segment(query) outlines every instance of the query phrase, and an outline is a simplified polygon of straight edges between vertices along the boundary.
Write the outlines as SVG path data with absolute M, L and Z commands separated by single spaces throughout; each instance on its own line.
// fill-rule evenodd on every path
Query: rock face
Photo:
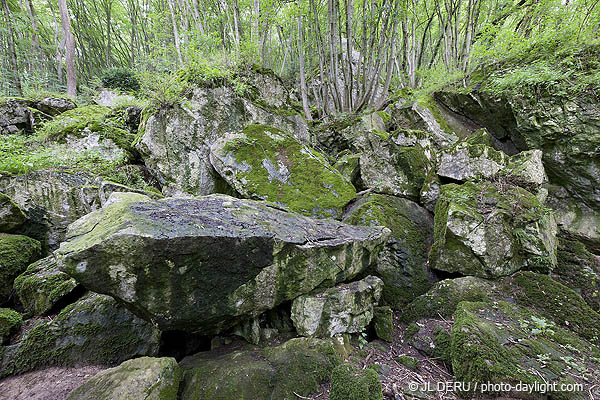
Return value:
M 19 313 L 11 309 L 5 308 L 0 308 L 0 345 L 7 343 L 11 335 L 15 334 L 21 327 L 23 322 L 22 317 Z
M 427 265 L 427 256 L 433 240 L 433 219 L 426 210 L 410 200 L 396 197 L 377 194 L 370 194 L 363 197 L 353 204 L 346 214 L 344 222 L 354 225 L 375 226 L 385 226 L 391 230 L 391 234 L 384 248 L 379 254 L 373 273 L 384 281 L 383 297 L 387 303 L 396 308 L 400 308 L 412 301 L 415 297 L 424 293 L 433 285 L 434 279 Z
M 271 100 L 252 100 L 247 96 L 239 96 L 231 85 L 212 87 L 199 87 L 194 89 L 185 104 L 178 104 L 149 116 L 143 125 L 143 133 L 136 147 L 142 155 L 146 165 L 156 176 L 163 187 L 163 192 L 168 195 L 186 193 L 198 195 L 205 195 L 221 191 L 219 180 L 209 161 L 210 146 L 225 133 L 238 131 L 250 124 L 267 124 L 292 133 L 301 141 L 307 140 L 308 134 L 306 123 L 290 105 L 287 92 L 279 80 L 268 77 L 254 77 L 256 86 L 252 82 L 248 83 L 258 94 L 258 98 Z
M 67 239 L 58 252 L 62 269 L 89 289 L 116 297 L 136 314 L 154 322 L 163 330 L 174 329 L 206 333 L 216 333 L 233 326 L 242 318 L 252 317 L 320 286 L 331 286 L 352 278 L 369 267 L 376 257 L 389 232 L 386 228 L 353 227 L 330 220 L 316 220 L 280 211 L 261 203 L 219 195 L 193 199 L 172 198 L 155 201 L 141 195 L 114 193 L 121 201 L 111 201 L 101 210 L 90 214 L 71 225 Z
M 302 144 L 292 136 L 276 128 L 259 125 L 250 125 L 239 133 L 227 135 L 217 141 L 211 148 L 210 159 L 217 172 L 239 193 L 246 198 L 270 201 L 288 209 L 310 216 L 340 218 L 344 206 L 355 197 L 356 192 L 349 180 L 344 178 L 339 172 L 329 165 L 323 155 Z
M 451 340 L 451 353 L 453 370 L 457 379 L 464 382 L 516 383 L 520 382 L 543 385 L 549 383 L 570 381 L 569 368 L 593 371 L 599 368 L 597 361 L 600 350 L 596 347 L 539 315 L 525 308 L 502 301 L 493 303 L 481 302 L 463 302 L 458 305 L 454 318 Z M 584 398 L 583 392 L 567 392 L 558 386 L 556 395 L 571 399 Z M 499 391 L 490 394 L 501 396 L 517 395 L 516 392 Z M 540 396 L 542 389 L 533 389 L 531 396 Z M 564 368 L 567 359 L 570 367 Z
M 508 157 L 503 153 L 494 149 L 491 145 L 491 141 L 489 135 L 486 131 L 478 131 L 468 138 L 460 142 L 441 153 L 437 170 L 437 174 L 442 177 L 449 178 L 458 181 L 465 181 L 471 179 L 488 179 L 493 177 L 506 165 Z
M 328 382 L 331 370 L 343 361 L 332 339 L 326 340 L 311 338 L 296 338 L 274 347 L 242 349 L 222 355 L 216 355 L 209 353 L 200 353 L 182 360 L 180 365 L 185 374 L 181 389 L 181 400 L 239 399 L 250 400 L 262 400 L 266 399 L 279 400 L 291 399 L 298 395 L 307 396 L 317 391 L 321 383 Z
M 520 269 L 527 269 L 548 272 L 556 266 L 557 228 L 552 211 L 544 207 L 534 195 L 519 187 L 507 185 L 496 185 L 490 182 L 484 181 L 479 183 L 468 182 L 461 185 L 452 184 L 442 186 L 435 212 L 434 241 L 430 257 L 433 268 L 448 272 L 487 278 L 494 278 L 509 275 Z
M 14 289 L 17 297 L 23 307 L 25 313 L 31 316 L 38 316 L 45 315 L 57 307 L 69 297 L 81 292 L 81 286 L 72 278 L 58 269 L 54 256 L 50 256 L 30 265 L 25 272 L 18 276 L 14 282 Z
M 5 234 L 0 234 L 0 303 L 5 302 L 10 296 L 15 278 L 23 272 L 24 272 L 28 265 L 37 260 L 40 256 L 41 247 L 39 242 L 26 236 Z
M 467 116 L 479 125 L 484 126 L 498 139 L 512 141 L 519 150 L 543 149 L 543 162 L 551 183 L 564 186 L 573 197 L 581 199 L 587 206 L 596 209 L 600 206 L 600 155 L 598 148 L 600 141 L 600 110 L 596 96 L 592 92 L 570 97 L 558 95 L 540 97 L 536 94 L 499 98 L 480 91 L 475 91 L 468 94 L 445 92 L 436 93 L 435 97 L 452 110 Z
M 69 394 L 66 400 L 135 400 L 139 399 L 150 400 L 176 400 L 181 376 L 181 370 L 174 358 L 160 358 L 142 357 L 126 361 L 117 367 L 102 371 L 95 375 L 81 386 Z
M 128 359 L 145 355 L 154 356 L 158 352 L 160 332 L 149 323 L 136 317 L 110 297 L 96 294 L 91 294 L 64 309 L 52 320 L 40 322 L 32 329 L 16 344 L 0 349 L 4 351 L 0 355 L 0 378 L 29 371 L 43 366 L 60 365 L 91 364 L 116 365 Z
M 19 131 L 30 130 L 33 124 L 33 118 L 28 108 L 29 102 L 23 99 L 15 99 L 8 98 L 4 99 L 0 99 L 0 135 L 5 134 L 17 134 Z
M 14 177 L 6 176 L 0 177 L 0 190 L 11 197 L 26 213 L 30 221 L 22 230 L 24 234 L 33 237 L 42 242 L 44 249 L 55 249 L 64 238 L 68 224 L 99 207 L 96 190 L 92 185 L 92 178 L 84 174 L 72 174 L 56 171 L 37 171 L 29 174 Z
M 499 175 L 505 177 L 512 183 L 530 190 L 532 193 L 536 193 L 548 180 L 542 161 L 542 150 L 531 150 L 519 153 L 509 158 L 507 165 Z
M 22 225 L 25 222 L 26 218 L 25 214 L 23 212 L 9 197 L 2 193 L 0 193 L 0 232 L 10 232 Z
M 313 293 L 300 296 L 293 300 L 292 305 L 291 317 L 297 332 L 303 336 L 331 337 L 340 333 L 354 333 L 361 332 L 371 321 L 374 315 L 374 308 L 378 303 L 384 283 L 377 277 L 369 276 L 362 280 L 326 289 Z

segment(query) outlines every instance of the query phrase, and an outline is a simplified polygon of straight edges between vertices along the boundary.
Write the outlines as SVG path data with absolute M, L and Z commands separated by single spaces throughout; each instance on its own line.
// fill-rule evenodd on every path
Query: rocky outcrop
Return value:
M 277 78 L 259 75 L 246 82 L 254 96 L 239 94 L 232 85 L 226 84 L 194 88 L 185 102 L 162 109 L 146 118 L 136 147 L 141 154 L 147 167 L 153 171 L 163 188 L 163 192 L 168 195 L 183 194 L 206 195 L 227 190 L 219 187 L 221 183 L 209 160 L 210 146 L 225 133 L 240 131 L 250 124 L 265 124 L 293 133 L 298 140 L 305 142 L 309 139 L 306 123 L 292 107 L 286 90 Z
M 293 300 L 292 305 L 291 317 L 297 332 L 302 336 L 331 337 L 341 333 L 357 333 L 362 331 L 371 321 L 374 315 L 374 308 L 378 303 L 384 283 L 377 277 L 369 276 L 357 282 L 341 285 L 300 296 Z
M 166 357 L 161 358 L 142 357 L 126 361 L 117 367 L 111 368 L 100 372 L 69 394 L 66 400 L 120 400 L 133 399 L 156 400 L 176 400 L 181 376 L 181 371 L 175 359 Z
M 58 307 L 70 298 L 72 298 L 81 292 L 81 286 L 72 278 L 57 268 L 55 256 L 49 256 L 30 265 L 27 270 L 17 277 L 14 282 L 14 288 L 16 296 L 20 303 L 23 307 L 24 313 L 30 316 L 39 316 L 46 315 Z
M 53 320 L 42 320 L 24 335 L 18 343 L 6 347 L 0 348 L 0 378 L 10 375 L 18 374 L 45 366 L 87 364 L 116 365 L 128 359 L 145 355 L 154 356 L 158 352 L 160 332 L 151 324 L 136 317 L 111 297 L 94 294 L 90 294 L 81 300 L 65 308 Z
M 209 334 L 218 332 L 235 325 L 241 319 L 252 317 L 320 286 L 331 286 L 350 279 L 366 269 L 373 263 L 389 231 L 384 228 L 353 227 L 330 220 L 315 220 L 281 211 L 261 203 L 219 195 L 190 199 L 171 198 L 155 201 L 141 195 L 115 193 L 115 198 L 122 201 L 109 201 L 102 210 L 90 214 L 71 225 L 67 239 L 58 252 L 62 269 L 89 289 L 116 297 L 139 316 L 151 320 L 164 330 L 175 329 Z
M 38 241 L 22 235 L 18 235 L 4 234 L 0 233 L 0 303 L 7 301 L 13 289 L 13 283 L 16 277 L 26 270 L 27 266 L 35 261 L 40 257 L 41 247 Z
M 301 143 L 289 134 L 275 128 L 261 125 L 250 125 L 240 132 L 226 135 L 211 146 L 210 161 L 220 175 L 239 193 L 246 198 L 269 201 L 282 207 L 308 216 L 341 218 L 343 207 L 355 197 L 356 192 L 349 180 L 344 178 L 339 172 L 329 165 L 324 156 Z
M 23 321 L 22 317 L 19 313 L 14 310 L 6 308 L 0 308 L 0 345 L 7 343 L 12 335 L 18 332 L 22 325 Z
M 402 198 L 377 194 L 368 194 L 357 201 L 349 208 L 343 221 L 353 225 L 376 226 L 385 226 L 391 230 L 391 234 L 384 248 L 379 254 L 374 268 L 371 273 L 381 278 L 384 282 L 383 297 L 387 303 L 397 309 L 402 308 L 417 296 L 423 294 L 432 286 L 435 281 L 427 264 L 427 256 L 433 240 L 433 220 L 429 213 L 414 202 Z
M 10 232 L 14 230 L 20 226 L 26 221 L 26 217 L 22 210 L 12 201 L 10 197 L 0 192 L 0 232 Z
M 240 349 L 224 354 L 200 353 L 182 360 L 180 364 L 184 377 L 181 387 L 181 400 L 235 399 L 260 400 L 266 399 L 279 400 L 290 399 L 296 396 L 307 396 L 317 391 L 320 384 L 328 381 L 332 369 L 343 361 L 334 339 L 327 340 L 312 338 L 296 338 L 274 347 Z
M 534 195 L 519 187 L 508 185 L 497 185 L 486 181 L 478 183 L 467 182 L 461 185 L 452 184 L 442 186 L 440 196 L 435 211 L 434 242 L 430 256 L 430 261 L 433 268 L 443 271 L 487 278 L 495 278 L 509 275 L 521 269 L 527 269 L 548 272 L 556 266 L 557 228 L 552 211 L 543 206 Z
M 0 135 L 5 134 L 30 133 L 38 122 L 60 114 L 77 107 L 70 99 L 64 98 L 53 98 L 49 97 L 38 99 L 6 98 L 0 98 Z

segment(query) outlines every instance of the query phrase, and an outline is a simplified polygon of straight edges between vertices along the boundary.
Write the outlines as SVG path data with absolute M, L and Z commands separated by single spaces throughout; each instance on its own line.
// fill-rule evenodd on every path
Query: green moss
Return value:
M 436 121 L 440 126 L 443 131 L 449 134 L 453 134 L 455 133 L 439 110 L 439 107 L 431 94 L 425 94 L 417 98 L 417 104 L 422 108 L 426 108 L 430 110 Z
M 395 361 L 411 370 L 416 370 L 418 367 L 418 360 L 415 358 L 410 356 L 404 355 L 395 358 Z
M 39 241 L 20 235 L 0 234 L 0 302 L 7 299 L 12 289 L 14 279 L 26 269 L 28 265 L 34 262 L 39 258 L 41 251 L 41 245 Z
M 223 155 L 232 154 L 238 167 L 231 172 L 235 176 L 225 178 L 232 183 L 239 192 L 258 199 L 270 201 L 306 215 L 325 217 L 329 216 L 340 217 L 341 209 L 357 195 L 354 187 L 333 168 L 327 162 L 322 155 L 303 145 L 289 135 L 275 128 L 262 125 L 251 125 L 243 130 L 242 136 L 229 141 L 223 148 Z
M 432 356 L 438 358 L 451 365 L 451 336 L 449 332 L 438 326 L 436 326 L 433 331 L 433 343 L 435 347 L 432 350 Z
M 388 113 L 384 111 L 377 111 L 378 115 L 381 117 L 385 124 L 389 123 L 390 119 L 391 119 L 391 115 Z
M 11 335 L 17 332 L 21 328 L 23 321 L 22 316 L 17 312 L 11 309 L 5 308 L 0 308 L 0 345 L 5 343 Z
M 374 316 L 372 321 L 377 337 L 388 342 L 393 342 L 394 329 L 393 316 L 391 308 L 386 306 L 380 307 L 374 307 Z
M 329 397 L 332 400 L 383 400 L 382 388 L 377 373 L 373 370 L 369 368 L 361 371 L 349 364 L 341 364 L 333 370 L 331 377 L 331 387 Z

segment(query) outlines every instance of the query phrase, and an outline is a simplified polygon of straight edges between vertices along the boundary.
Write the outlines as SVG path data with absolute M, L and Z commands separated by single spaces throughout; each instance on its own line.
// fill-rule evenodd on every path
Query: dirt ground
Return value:
M 26 373 L 22 375 L 10 377 L 0 380 L 0 399 L 13 400 L 64 400 L 70 392 L 78 387 L 97 373 L 106 368 L 97 366 L 81 366 L 83 367 L 69 368 L 54 367 L 42 370 Z

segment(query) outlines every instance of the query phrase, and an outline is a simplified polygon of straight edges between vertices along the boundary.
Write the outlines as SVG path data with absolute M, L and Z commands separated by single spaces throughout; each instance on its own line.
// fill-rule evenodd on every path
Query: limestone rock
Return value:
M 25 334 L 19 342 L 3 349 L 4 353 L 0 355 L 0 378 L 10 375 L 18 374 L 46 366 L 86 364 L 116 365 L 128 359 L 145 355 L 152 356 L 157 354 L 159 345 L 160 331 L 147 322 L 136 317 L 111 297 L 95 294 L 89 294 L 84 298 L 62 310 L 55 318 L 49 321 L 41 321 Z
M 376 334 L 379 339 L 389 342 L 393 341 L 394 330 L 393 313 L 391 308 L 387 306 L 383 306 L 379 307 L 374 307 L 374 314 L 372 323 Z
M 296 338 L 288 341 L 279 346 L 262 348 L 249 347 L 223 354 L 201 353 L 186 358 L 179 363 L 184 373 L 181 391 L 181 400 L 238 399 L 255 400 L 271 399 L 276 400 L 290 399 L 297 395 L 307 396 L 317 391 L 320 384 L 328 381 L 332 369 L 343 361 L 332 339 L 327 340 L 312 338 Z
M 11 200 L 11 198 L 4 194 L 0 192 L 0 232 L 10 232 L 22 225 L 25 221 L 26 217 L 22 210 Z
M 239 133 L 227 135 L 215 142 L 211 148 L 210 159 L 217 172 L 239 193 L 246 198 L 269 201 L 288 209 L 308 216 L 340 218 L 344 206 L 355 197 L 356 192 L 349 180 L 344 178 L 339 172 L 329 165 L 323 155 L 302 144 L 292 136 L 276 128 L 259 125 L 250 125 Z
M 28 265 L 37 260 L 40 256 L 41 247 L 38 241 L 25 236 L 19 235 L 4 234 L 0 233 L 0 303 L 5 302 L 10 296 L 15 278 L 25 271 Z
M 72 224 L 66 241 L 58 251 L 61 268 L 89 289 L 116 297 L 136 314 L 155 323 L 164 330 L 173 329 L 209 334 L 233 327 L 239 320 L 257 316 L 287 300 L 291 300 L 320 286 L 330 286 L 353 278 L 372 264 L 389 232 L 386 228 L 355 227 L 330 220 L 315 220 L 281 211 L 262 203 L 219 195 L 191 199 L 171 198 L 155 201 L 138 194 L 114 193 L 121 201 L 109 201 L 103 209 L 90 214 Z
M 427 256 L 433 240 L 433 219 L 428 212 L 412 201 L 402 198 L 377 194 L 368 194 L 353 204 L 347 212 L 343 222 L 355 225 L 372 226 L 385 226 L 391 230 L 391 234 L 384 248 L 379 254 L 374 270 L 370 272 L 384 280 L 383 297 L 387 303 L 396 309 L 402 308 L 417 296 L 423 294 L 432 286 L 435 281 L 427 264 Z
M 111 368 L 100 372 L 69 394 L 66 400 L 137 400 L 141 399 L 148 400 L 176 400 L 181 376 L 181 371 L 175 359 L 166 357 L 161 358 L 142 357 L 126 361 L 117 367 Z
M 489 179 L 493 177 L 502 169 L 506 166 L 508 157 L 503 153 L 494 149 L 491 145 L 491 140 L 488 133 L 484 130 L 475 133 L 465 140 L 459 142 L 450 148 L 442 152 L 439 158 L 439 163 L 437 169 L 437 174 L 441 177 L 449 178 L 458 181 L 464 181 L 474 179 Z
M 432 213 L 434 213 L 435 207 L 437 203 L 439 197 L 440 191 L 442 184 L 440 179 L 436 174 L 434 169 L 431 169 L 425 178 L 424 182 L 419 195 L 419 200 L 423 207 Z
M 283 98 L 278 96 L 258 103 L 247 96 L 238 95 L 234 87 L 226 84 L 218 87 L 195 87 L 186 102 L 162 109 L 151 115 L 142 123 L 140 137 L 136 147 L 141 154 L 147 167 L 153 172 L 163 187 L 165 195 L 184 194 L 205 195 L 223 191 L 219 178 L 209 161 L 210 146 L 225 133 L 238 131 L 250 124 L 267 124 L 292 133 L 296 138 L 303 141 L 309 138 L 306 123 L 291 106 L 289 102 L 283 103 Z M 287 93 L 278 79 L 264 78 L 270 87 L 255 87 L 248 81 L 249 86 L 259 93 Z M 254 76 L 254 80 L 262 79 Z
M 33 107 L 47 115 L 54 117 L 65 112 L 73 109 L 78 106 L 70 99 L 65 97 L 46 97 L 34 101 Z
M 556 266 L 557 228 L 552 211 L 544 207 L 534 195 L 519 187 L 507 185 L 496 185 L 490 182 L 484 181 L 479 183 L 468 182 L 461 185 L 451 184 L 442 186 L 440 197 L 436 207 L 434 241 L 430 255 L 430 261 L 433 268 L 448 272 L 487 278 L 495 278 L 509 275 L 520 269 L 527 269 L 548 272 Z
M 542 150 L 531 150 L 519 153 L 509 158 L 507 166 L 501 171 L 500 176 L 507 178 L 513 184 L 524 187 L 534 193 L 538 191 L 540 187 L 548 182 L 548 178 L 545 172 L 544 166 L 542 162 Z
M 0 308 L 0 345 L 4 344 L 9 341 L 10 336 L 16 333 L 21 327 L 23 322 L 22 317 L 19 313 L 11 309 L 5 308 Z
M 78 293 L 82 289 L 74 279 L 58 269 L 54 256 L 49 256 L 30 265 L 27 270 L 16 278 L 14 282 L 14 288 L 17 298 L 23 306 L 25 313 L 31 316 L 38 316 L 45 315 L 52 310 L 71 295 Z
M 378 303 L 384 283 L 377 277 L 369 276 L 363 280 L 322 290 L 296 298 L 292 303 L 291 317 L 298 334 L 305 336 L 330 337 L 342 333 L 354 333 L 361 332 L 370 322 L 374 314 L 374 308 Z
M 14 134 L 25 131 L 30 131 L 33 124 L 33 119 L 30 110 L 29 111 L 30 102 L 24 99 L 10 98 L 0 98 L 0 135 L 7 134 Z

